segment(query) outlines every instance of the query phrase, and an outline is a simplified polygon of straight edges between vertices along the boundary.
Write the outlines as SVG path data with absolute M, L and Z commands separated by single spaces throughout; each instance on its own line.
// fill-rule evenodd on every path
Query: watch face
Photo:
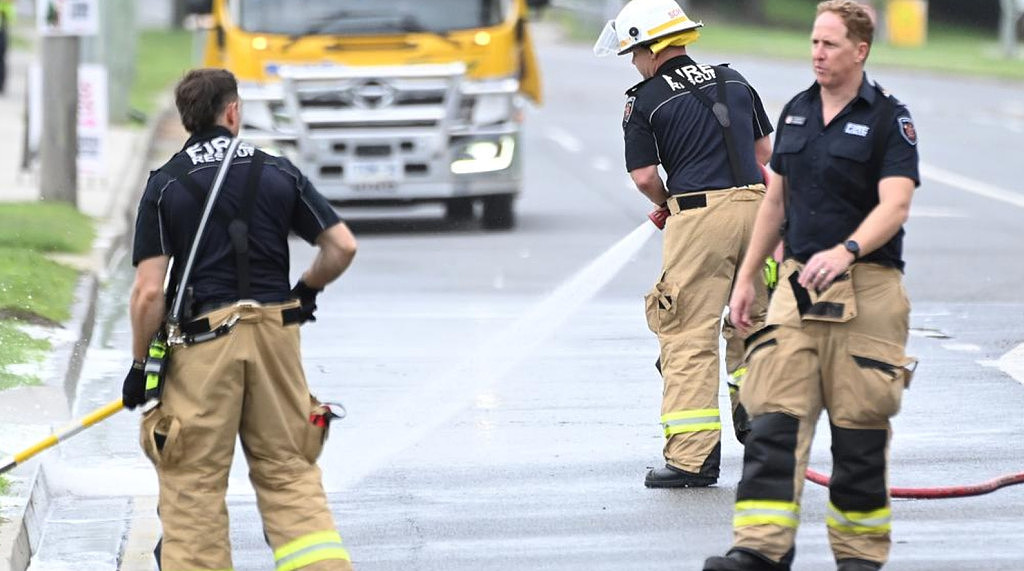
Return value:
M 844 245 L 847 250 L 852 253 L 856 256 L 858 256 L 860 252 L 860 248 L 858 243 L 853 240 L 848 240 Z

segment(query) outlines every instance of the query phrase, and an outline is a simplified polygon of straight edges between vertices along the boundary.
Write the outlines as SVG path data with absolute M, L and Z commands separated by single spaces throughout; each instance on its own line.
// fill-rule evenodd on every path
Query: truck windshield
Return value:
M 295 38 L 307 35 L 325 34 L 336 35 L 371 35 L 385 33 L 420 32 L 443 33 L 455 30 L 494 26 L 503 21 L 510 0 L 239 0 L 239 26 L 248 32 L 289 35 Z

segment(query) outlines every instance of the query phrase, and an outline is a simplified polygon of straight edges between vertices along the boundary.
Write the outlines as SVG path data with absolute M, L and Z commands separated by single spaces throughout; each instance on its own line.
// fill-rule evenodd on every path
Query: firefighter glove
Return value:
M 655 226 L 660 230 L 664 230 L 666 220 L 670 213 L 666 204 L 663 204 L 649 213 L 648 217 Z
M 292 296 L 300 301 L 302 316 L 300 323 L 304 323 L 308 321 L 316 321 L 314 314 L 317 308 L 316 301 L 316 297 L 323 289 L 315 289 L 309 286 L 300 279 L 291 291 Z
M 134 361 L 133 362 L 124 380 L 122 388 L 122 401 L 125 408 L 131 410 L 145 403 L 145 393 L 146 375 L 144 362 Z

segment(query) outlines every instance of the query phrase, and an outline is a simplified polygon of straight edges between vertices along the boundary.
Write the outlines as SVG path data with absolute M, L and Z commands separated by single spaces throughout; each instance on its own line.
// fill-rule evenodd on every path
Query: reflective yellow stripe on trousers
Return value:
M 828 506 L 828 513 L 826 521 L 828 527 L 842 532 L 857 534 L 881 534 L 891 531 L 891 508 L 886 507 L 866 512 L 841 511 L 830 502 Z
M 736 502 L 733 526 L 738 527 L 772 524 L 794 529 L 798 527 L 800 506 L 793 502 L 770 500 L 744 500 Z
M 275 550 L 276 571 L 291 571 L 324 560 L 350 560 L 348 552 L 343 546 L 340 534 L 335 531 L 321 531 L 303 536 Z
M 742 366 L 730 374 L 730 380 L 726 382 L 731 396 L 738 392 L 740 384 L 747 371 L 747 367 Z
M 665 414 L 661 418 L 666 437 L 676 434 L 712 430 L 721 430 L 721 423 L 718 409 L 699 409 L 695 410 L 678 411 Z

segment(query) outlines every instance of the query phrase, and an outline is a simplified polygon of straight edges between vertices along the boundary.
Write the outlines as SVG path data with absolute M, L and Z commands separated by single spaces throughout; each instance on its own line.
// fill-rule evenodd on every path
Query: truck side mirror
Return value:
M 212 11 L 212 0 L 186 0 L 185 7 L 188 14 L 210 14 Z

